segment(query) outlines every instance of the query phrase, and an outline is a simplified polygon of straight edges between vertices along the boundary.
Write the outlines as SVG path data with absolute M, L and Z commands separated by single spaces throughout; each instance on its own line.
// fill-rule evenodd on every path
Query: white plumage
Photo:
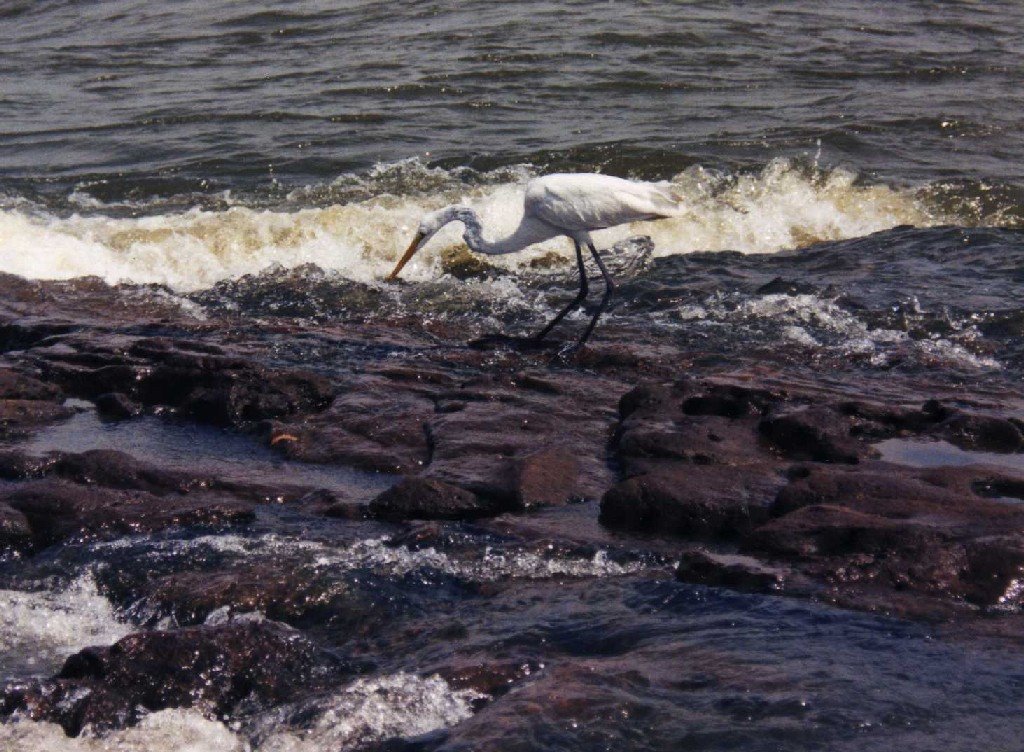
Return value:
M 670 217 L 679 212 L 679 198 L 672 193 L 667 185 L 637 182 L 600 174 L 555 174 L 531 180 L 527 185 L 525 197 L 525 216 L 535 217 L 571 236 L 575 233 L 603 229 L 629 223 Z
M 588 287 L 581 246 L 588 246 L 606 283 L 606 290 L 597 312 L 574 349 L 578 349 L 586 341 L 607 304 L 615 285 L 594 247 L 590 232 L 623 224 L 671 217 L 680 211 L 679 199 L 666 184 L 638 182 L 600 174 L 553 174 L 529 180 L 525 191 L 523 216 L 518 227 L 505 237 L 493 240 L 484 237 L 482 222 L 474 210 L 465 206 L 451 206 L 424 216 L 413 241 L 388 278 L 393 280 L 417 251 L 444 226 L 459 220 L 465 225 L 463 237 L 469 248 L 476 252 L 491 255 L 512 253 L 559 235 L 568 236 L 574 242 L 580 277 L 580 290 L 575 300 L 557 315 L 534 339 L 540 340 L 573 308 L 584 303 Z

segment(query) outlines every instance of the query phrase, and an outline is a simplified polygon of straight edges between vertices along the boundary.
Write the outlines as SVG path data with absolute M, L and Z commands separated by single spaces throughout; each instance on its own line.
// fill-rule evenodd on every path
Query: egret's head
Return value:
M 453 206 L 427 214 L 422 218 L 415 236 L 412 242 L 401 258 L 392 272 L 387 278 L 388 281 L 394 280 L 413 255 L 447 224 L 458 219 L 463 207 Z

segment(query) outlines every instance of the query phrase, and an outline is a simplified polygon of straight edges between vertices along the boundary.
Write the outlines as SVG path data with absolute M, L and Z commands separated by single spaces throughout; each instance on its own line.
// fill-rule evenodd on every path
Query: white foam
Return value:
M 834 350 L 844 353 L 869 356 L 873 365 L 886 365 L 887 356 L 881 349 L 895 346 L 916 352 L 921 359 L 974 368 L 1001 368 L 999 362 L 989 357 L 975 355 L 962 345 L 945 338 L 915 340 L 905 331 L 880 328 L 870 328 L 853 314 L 832 301 L 809 294 L 795 295 L 773 294 L 752 298 L 715 294 L 707 298 L 702 304 L 681 306 L 670 314 L 677 321 L 687 322 L 734 323 L 773 321 L 782 324 L 781 335 L 791 341 L 817 349 Z M 821 343 L 809 332 L 808 327 L 834 335 L 839 340 L 836 344 Z M 960 336 L 969 339 L 972 331 L 963 331 Z
M 348 545 L 336 546 L 314 541 L 267 534 L 253 537 L 230 535 L 201 536 L 189 541 L 162 541 L 142 542 L 154 551 L 171 548 L 179 552 L 186 547 L 210 548 L 220 553 L 243 557 L 256 555 L 297 556 L 305 559 L 308 565 L 322 570 L 343 571 L 366 568 L 387 576 L 399 577 L 425 570 L 432 570 L 465 580 L 478 582 L 517 579 L 546 579 L 556 577 L 610 577 L 627 575 L 641 571 L 647 566 L 641 562 L 619 563 L 611 560 L 606 551 L 599 550 L 590 558 L 549 557 L 530 551 L 497 551 L 488 547 L 481 554 L 464 558 L 456 558 L 434 548 L 413 549 L 403 546 L 388 546 L 386 538 L 364 539 Z M 101 545 L 133 545 L 132 541 L 117 541 Z
M 99 593 L 91 576 L 83 576 L 61 591 L 28 592 L 0 589 L 0 671 L 5 678 L 49 675 L 54 672 L 69 655 L 87 646 L 111 644 L 130 632 L 130 626 L 119 621 L 109 601 Z
M 148 715 L 137 725 L 127 729 L 98 736 L 91 735 L 88 729 L 78 738 L 68 738 L 58 724 L 22 720 L 0 725 L 0 749 L 22 752 L 250 752 L 249 744 L 220 723 L 206 719 L 199 712 L 177 709 L 170 709 Z
M 438 675 L 422 678 L 406 672 L 378 678 L 358 680 L 339 693 L 323 700 L 279 708 L 260 719 L 253 734 L 253 739 L 259 752 L 320 752 L 324 750 L 351 750 L 391 738 L 417 736 L 439 729 L 450 727 L 470 717 L 473 712 L 472 702 L 488 697 L 471 689 L 455 690 Z M 287 728 L 291 716 L 302 717 L 301 728 Z
M 517 225 L 522 213 L 522 193 L 526 170 L 508 172 L 511 182 L 464 188 L 445 171 L 432 182 L 433 189 L 402 197 L 383 194 L 345 204 L 287 212 L 258 210 L 236 206 L 220 211 L 191 211 L 136 218 L 110 217 L 101 215 L 58 217 L 17 207 L 0 210 L 0 270 L 35 279 L 65 279 L 93 274 L 109 282 L 160 283 L 179 291 L 191 291 L 278 265 L 288 268 L 310 263 L 348 279 L 370 283 L 384 278 L 409 242 L 423 213 L 453 202 L 468 203 L 480 213 L 489 232 L 497 236 Z M 860 236 L 900 224 L 931 225 L 946 219 L 929 215 L 920 205 L 913 192 L 882 185 L 858 185 L 854 174 L 843 170 L 809 175 L 786 160 L 776 160 L 759 173 L 728 178 L 694 167 L 673 179 L 673 188 L 683 196 L 684 212 L 676 218 L 604 230 L 595 236 L 604 247 L 640 233 L 652 236 L 659 256 L 701 251 L 772 252 L 802 247 L 813 242 Z M 442 277 L 441 251 L 461 243 L 459 226 L 445 228 L 409 265 L 403 277 L 421 281 Z M 520 254 L 488 260 L 513 271 L 552 251 L 571 264 L 570 243 L 559 237 Z

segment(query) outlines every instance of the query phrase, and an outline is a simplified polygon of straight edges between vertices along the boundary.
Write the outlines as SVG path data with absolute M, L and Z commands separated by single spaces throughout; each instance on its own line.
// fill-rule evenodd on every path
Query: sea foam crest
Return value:
M 436 675 L 424 678 L 403 672 L 387 676 L 357 680 L 339 693 L 327 697 L 279 708 L 261 717 L 251 733 L 256 748 L 262 752 L 318 752 L 325 749 L 338 750 L 356 749 L 391 738 L 416 736 L 455 725 L 473 715 L 473 703 L 489 697 L 471 689 L 454 690 L 444 679 Z
M 113 643 L 132 631 L 131 626 L 118 620 L 110 602 L 97 591 L 95 582 L 90 575 L 84 575 L 62 590 L 32 592 L 0 590 L 0 665 L 6 678 L 48 675 L 57 669 L 68 655 L 90 645 L 103 645 Z
M 114 217 L 96 213 L 60 217 L 15 206 L 0 210 L 0 270 L 33 279 L 65 279 L 93 274 L 109 282 L 159 283 L 182 293 L 209 287 L 216 282 L 258 272 L 276 264 L 288 269 L 310 263 L 350 280 L 371 283 L 381 280 L 410 241 L 424 213 L 458 201 L 478 210 L 490 234 L 499 235 L 515 227 L 522 215 L 522 193 L 528 170 L 509 171 L 506 182 L 469 185 L 435 175 L 435 189 L 396 195 L 388 192 L 335 204 L 281 212 L 236 206 L 216 211 L 193 210 L 140 217 Z M 638 234 L 651 235 L 659 256 L 701 251 L 735 250 L 747 253 L 774 252 L 802 247 L 814 242 L 856 237 L 902 224 L 927 225 L 944 221 L 923 209 L 913 190 L 858 183 L 854 174 L 844 170 L 808 172 L 780 158 L 757 173 L 727 176 L 694 167 L 673 178 L 673 189 L 683 197 L 684 211 L 675 218 L 600 231 L 595 237 L 603 247 Z M 421 281 L 444 276 L 441 252 L 461 243 L 459 227 L 447 227 L 416 256 L 402 276 Z M 546 254 L 555 253 L 569 266 L 572 252 L 565 238 L 556 238 L 523 253 L 490 260 L 512 271 Z
M 147 715 L 134 727 L 97 736 L 87 731 L 77 738 L 69 738 L 58 724 L 21 719 L 8 724 L 0 724 L 0 749 L 24 752 L 178 752 L 251 752 L 251 746 L 242 738 L 233 733 L 222 724 L 204 717 L 194 710 L 170 709 Z
M 20 719 L 0 726 L 0 749 L 24 752 L 174 752 L 320 752 L 324 750 L 356 750 L 390 738 L 416 736 L 457 724 L 473 715 L 473 703 L 488 697 L 471 689 L 454 689 L 438 675 L 425 678 L 404 672 L 355 682 L 332 695 L 276 708 L 251 720 L 244 729 L 233 723 L 234 731 L 218 721 L 207 718 L 196 710 L 170 709 L 146 715 L 138 725 L 122 730 L 95 734 L 88 727 L 78 738 L 68 738 L 58 724 Z
M 485 547 L 481 554 L 458 558 L 432 547 L 417 549 L 389 544 L 386 538 L 365 539 L 341 546 L 271 534 L 258 536 L 219 535 L 201 536 L 187 541 L 118 541 L 99 545 L 104 547 L 138 545 L 157 553 L 165 549 L 182 550 L 186 547 L 214 550 L 221 554 L 242 557 L 258 556 L 295 557 L 314 567 L 342 571 L 357 569 L 369 569 L 388 576 L 399 577 L 425 570 L 431 570 L 469 581 L 493 581 L 511 579 L 545 579 L 555 577 L 610 577 L 627 575 L 641 571 L 649 565 L 642 561 L 618 562 L 611 559 L 606 551 L 598 550 L 590 557 L 547 556 L 531 551 Z

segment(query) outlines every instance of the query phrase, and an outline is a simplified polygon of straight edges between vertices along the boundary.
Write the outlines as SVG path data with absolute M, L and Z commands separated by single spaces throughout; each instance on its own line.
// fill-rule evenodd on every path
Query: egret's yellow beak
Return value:
M 417 232 L 416 236 L 392 272 L 386 279 L 392 282 L 411 258 L 417 250 L 424 237 L 424 233 Z

